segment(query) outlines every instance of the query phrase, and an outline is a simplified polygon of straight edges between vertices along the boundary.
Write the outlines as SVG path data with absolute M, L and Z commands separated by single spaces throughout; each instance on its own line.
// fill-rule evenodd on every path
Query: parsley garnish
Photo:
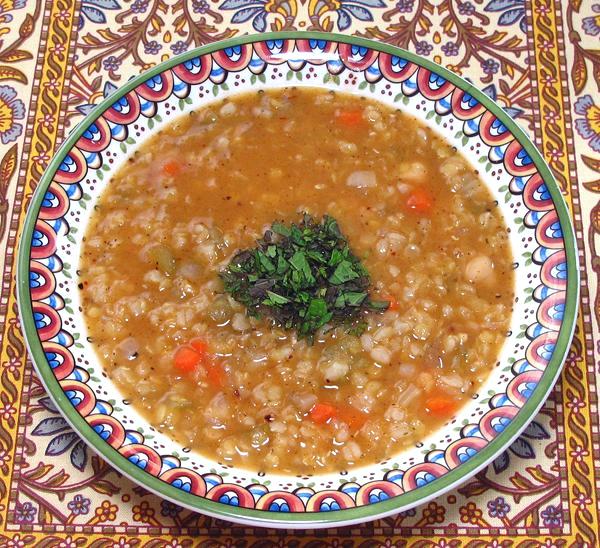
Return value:
M 296 329 L 300 337 L 312 339 L 316 331 L 326 324 L 335 325 L 346 325 L 352 333 L 359 334 L 365 327 L 363 316 L 365 312 L 382 312 L 388 309 L 389 301 L 371 301 L 368 292 L 370 281 L 369 274 L 358 258 L 353 254 L 335 219 L 325 215 L 320 222 L 306 213 L 299 224 L 286 225 L 275 221 L 258 242 L 258 247 L 239 252 L 234 256 L 226 269 L 220 273 L 226 292 L 239 302 L 245 305 L 252 316 L 268 316 L 286 329 Z

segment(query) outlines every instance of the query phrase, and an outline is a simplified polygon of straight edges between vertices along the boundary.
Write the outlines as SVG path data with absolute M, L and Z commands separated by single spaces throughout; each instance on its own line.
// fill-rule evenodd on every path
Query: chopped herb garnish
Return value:
M 306 213 L 299 224 L 286 225 L 277 221 L 267 230 L 254 249 L 241 251 L 235 255 L 226 269 L 220 273 L 226 291 L 239 302 L 245 305 L 252 316 L 267 316 L 286 329 L 296 329 L 299 335 L 312 340 L 315 332 L 326 324 L 346 326 L 352 334 L 360 334 L 366 326 L 363 315 L 368 312 L 384 312 L 389 306 L 389 301 L 372 301 L 369 297 L 370 278 L 366 269 L 352 252 L 335 219 L 326 215 L 320 222 Z

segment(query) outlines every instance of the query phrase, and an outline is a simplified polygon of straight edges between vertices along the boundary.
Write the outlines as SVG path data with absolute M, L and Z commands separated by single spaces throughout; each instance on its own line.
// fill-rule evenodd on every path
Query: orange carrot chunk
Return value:
M 225 384 L 225 372 L 220 364 L 212 361 L 204 365 L 205 367 L 208 381 L 213 387 L 218 388 L 223 388 Z
M 457 403 L 453 400 L 449 398 L 441 396 L 435 396 L 437 397 L 432 397 L 426 400 L 425 405 L 426 408 L 431 414 L 441 418 L 448 418 L 454 414 L 457 409 Z
M 180 165 L 178 162 L 174 161 L 167 161 L 163 166 L 163 172 L 167 175 L 171 176 L 175 176 L 179 174 L 181 170 Z
M 430 213 L 433 205 L 433 198 L 429 192 L 422 188 L 415 188 L 407 198 L 406 205 L 408 209 L 420 214 L 426 214 Z
M 202 356 L 190 346 L 180 346 L 175 352 L 174 357 L 174 366 L 178 371 L 186 373 L 194 371 L 202 359 Z
M 349 405 L 339 409 L 334 417 L 347 424 L 351 432 L 355 432 L 359 430 L 363 427 L 369 417 L 364 413 Z
M 363 112 L 360 110 L 341 110 L 336 116 L 336 120 L 342 125 L 346 127 L 355 127 L 360 125 L 364 123 Z
M 309 413 L 311 420 L 318 424 L 324 424 L 330 421 L 334 417 L 336 413 L 336 409 L 333 405 L 323 402 L 317 402 L 312 408 Z

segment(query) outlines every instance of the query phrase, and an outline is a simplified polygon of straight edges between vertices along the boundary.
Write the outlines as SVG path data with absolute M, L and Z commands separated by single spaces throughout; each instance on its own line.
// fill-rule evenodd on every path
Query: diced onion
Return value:
M 362 188 L 375 187 L 377 183 L 375 173 L 371 171 L 355 171 L 348 176 L 346 183 L 349 187 Z

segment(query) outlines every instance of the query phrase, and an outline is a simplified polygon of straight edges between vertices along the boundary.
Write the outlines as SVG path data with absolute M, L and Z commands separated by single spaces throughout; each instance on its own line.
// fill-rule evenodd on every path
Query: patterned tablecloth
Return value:
M 120 547 L 205 546 L 405 546 L 600 546 L 599 530 L 600 443 L 597 388 L 600 353 L 600 260 L 597 251 L 600 241 L 600 0 L 237 0 L 0 0 L 0 250 L 1 264 L 0 335 L 0 546 Z M 67 132 L 114 86 L 160 61 L 197 45 L 245 33 L 283 29 L 339 31 L 390 42 L 429 58 L 472 80 L 500 103 L 530 133 L 554 171 L 575 219 L 582 271 L 581 307 L 575 336 L 563 375 L 538 417 L 508 451 L 463 486 L 423 506 L 373 523 L 335 530 L 286 532 L 245 528 L 196 514 L 157 498 L 122 477 L 91 452 L 68 427 L 45 394 L 28 361 L 17 315 L 14 277 L 16 240 L 28 203 L 46 165 Z

